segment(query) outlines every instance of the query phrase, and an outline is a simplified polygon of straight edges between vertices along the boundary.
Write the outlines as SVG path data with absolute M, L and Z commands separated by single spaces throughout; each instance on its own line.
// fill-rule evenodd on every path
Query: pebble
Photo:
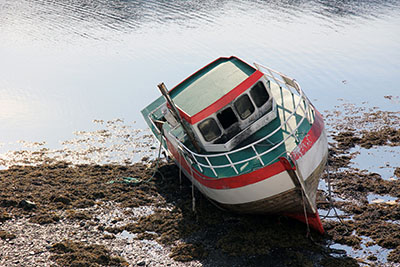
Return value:
M 102 234 L 99 235 L 99 226 L 103 225 L 107 227 L 116 213 L 121 220 L 118 223 L 122 225 L 134 222 L 132 218 L 138 218 L 152 213 L 152 207 L 143 207 L 132 209 L 130 215 L 124 215 L 124 210 L 114 203 L 108 202 L 103 205 L 80 210 L 90 211 L 94 213 L 94 218 L 100 218 L 97 220 L 92 219 L 93 224 L 86 223 L 88 231 L 81 227 L 79 221 L 60 220 L 59 222 L 52 224 L 40 225 L 32 223 L 26 218 L 11 219 L 2 223 L 1 229 L 16 235 L 16 238 L 10 241 L 0 239 L 0 266 L 14 267 L 27 266 L 58 266 L 50 258 L 51 254 L 49 250 L 53 244 L 64 240 L 81 241 L 87 244 L 96 244 L 103 245 L 111 252 L 113 256 L 122 256 L 129 264 L 129 266 L 158 266 L 162 265 L 167 266 L 203 266 L 199 261 L 185 262 L 177 262 L 169 257 L 170 250 L 157 244 L 157 246 L 150 246 L 140 240 L 130 239 L 115 238 L 111 239 L 104 239 Z

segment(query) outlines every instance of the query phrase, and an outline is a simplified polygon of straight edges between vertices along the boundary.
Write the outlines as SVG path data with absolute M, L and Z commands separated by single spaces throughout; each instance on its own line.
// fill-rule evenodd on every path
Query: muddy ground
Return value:
M 241 216 L 219 210 L 195 190 L 195 213 L 192 209 L 192 188 L 187 179 L 179 180 L 179 169 L 171 162 L 163 158 L 160 162 L 144 160 L 133 164 L 72 164 L 64 161 L 46 159 L 47 163 L 40 163 L 34 166 L 12 166 L 0 172 L 0 243 L 10 254 L 0 253 L 0 265 L 17 266 L 24 261 L 12 256 L 14 241 L 20 238 L 12 226 L 15 221 L 26 220 L 26 224 L 42 227 L 76 225 L 75 233 L 49 238 L 43 247 L 36 247 L 31 255 L 33 259 L 38 255 L 48 255 L 43 266 L 156 266 L 160 265 L 217 266 L 375 266 L 400 266 L 400 201 L 370 203 L 367 199 L 369 192 L 400 198 L 400 166 L 393 166 L 393 179 L 384 179 L 378 174 L 350 167 L 351 159 L 357 155 L 351 150 L 358 147 L 400 146 L 399 114 L 381 111 L 374 109 L 360 111 L 351 106 L 344 111 L 325 112 L 331 138 L 328 172 L 324 173 L 323 180 L 332 184 L 332 194 L 327 189 L 319 191 L 318 205 L 320 209 L 330 209 L 334 215 L 332 205 L 343 212 L 339 218 L 329 216 L 322 221 L 327 234 L 322 236 L 313 231 L 308 235 L 306 225 L 282 216 Z M 123 235 L 127 235 L 136 242 L 148 243 L 154 246 L 160 245 L 170 260 L 158 260 L 154 252 L 141 252 L 149 256 L 140 259 L 129 254 L 117 251 L 112 244 Z M 342 250 L 333 248 L 332 244 L 342 244 L 359 249 L 365 236 L 369 238 L 367 246 L 379 246 L 389 251 L 384 263 L 373 251 L 356 258 Z M 116 215 L 112 215 L 109 220 L 102 220 L 96 211 L 110 204 L 112 209 L 124 211 Z M 133 211 L 151 206 L 151 212 L 137 213 Z M 86 232 L 98 239 L 82 238 Z
M 137 239 L 150 239 L 171 248 L 170 257 L 177 261 L 186 261 L 197 260 L 212 265 L 213 260 L 219 261 L 221 257 L 225 259 L 224 266 L 234 266 L 257 265 L 267 262 L 272 266 L 281 265 L 291 266 L 296 265 L 313 266 L 314 262 L 326 267 L 333 262 L 345 266 L 355 266 L 355 260 L 346 257 L 334 258 L 326 246 L 327 238 L 312 232 L 312 239 L 306 237 L 307 232 L 305 225 L 284 217 L 250 216 L 244 217 L 220 211 L 196 191 L 196 212 L 192 212 L 192 194 L 191 186 L 185 178 L 179 185 L 179 171 L 173 163 L 163 163 L 159 168 L 159 172 L 149 181 L 154 171 L 154 166 L 149 167 L 141 163 L 129 166 L 97 165 L 70 166 L 64 162 L 52 165 L 43 165 L 32 167 L 14 167 L 0 172 L 2 190 L 0 195 L 1 215 L 0 220 L 4 221 L 20 217 L 28 217 L 30 222 L 42 225 L 55 224 L 62 220 L 74 221 L 84 225 L 90 224 L 97 227 L 98 233 L 106 239 L 115 238 L 115 235 L 125 230 L 131 233 L 138 233 Z M 61 266 L 72 266 L 76 264 L 121 265 L 127 264 L 124 259 L 113 256 L 103 247 L 95 247 L 97 244 L 84 244 L 70 240 L 61 240 L 47 248 L 53 254 L 50 258 Z M 132 208 L 148 205 L 155 206 L 154 213 L 137 219 L 134 223 L 114 227 L 113 223 L 107 224 L 98 223 L 91 213 L 83 210 L 98 203 L 111 201 L 119 206 Z M 127 177 L 138 178 L 145 182 L 131 184 L 118 177 Z M 5 239 L 16 238 L 12 236 L 1 236 Z M 2 235 L 14 235 L 10 232 Z

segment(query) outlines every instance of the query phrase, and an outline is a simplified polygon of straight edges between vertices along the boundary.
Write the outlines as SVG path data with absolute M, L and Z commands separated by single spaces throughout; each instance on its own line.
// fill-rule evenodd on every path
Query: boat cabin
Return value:
M 276 103 L 272 97 L 269 80 L 265 78 L 264 74 L 252 66 L 235 57 L 224 58 L 216 60 L 190 76 L 171 90 L 169 94 L 180 114 L 193 133 L 198 144 L 207 152 L 219 152 L 230 151 L 258 130 L 276 118 Z M 164 115 L 169 124 L 173 126 L 178 123 L 167 108 Z

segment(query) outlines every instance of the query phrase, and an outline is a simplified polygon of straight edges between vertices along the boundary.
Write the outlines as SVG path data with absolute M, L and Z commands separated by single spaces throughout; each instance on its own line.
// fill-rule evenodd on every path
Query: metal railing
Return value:
M 260 71 L 264 69 L 268 71 L 268 73 L 264 73 L 265 77 L 273 79 L 277 85 L 281 86 L 279 87 L 286 86 L 284 87 L 293 93 L 293 91 L 291 88 L 295 89 L 301 101 L 302 99 L 305 103 L 305 107 L 304 107 L 300 105 L 300 107 L 306 116 L 309 122 L 312 123 L 313 119 L 313 114 L 310 114 L 314 111 L 309 107 L 312 106 L 312 105 L 307 96 L 305 95 L 300 86 L 295 79 L 293 79 L 281 73 L 270 68 L 257 63 L 253 63 L 256 67 Z M 278 76 L 277 78 L 276 75 L 281 76 L 281 80 Z M 294 112 L 296 112 L 296 108 Z M 308 111 L 310 110 L 311 112 Z
M 279 126 L 267 135 L 260 139 L 250 144 L 234 150 L 226 152 L 214 154 L 202 154 L 194 152 L 185 146 L 172 132 L 180 126 L 178 125 L 169 131 L 170 136 L 172 136 L 179 147 L 178 148 L 182 153 L 186 160 L 192 164 L 196 164 L 201 173 L 205 167 L 212 170 L 214 176 L 219 177 L 216 170 L 229 167 L 233 169 L 236 174 L 239 174 L 238 165 L 257 159 L 263 167 L 264 166 L 268 165 L 280 157 L 285 156 L 289 159 L 291 151 L 284 151 L 277 156 L 267 162 L 263 161 L 262 157 L 283 145 L 289 138 L 294 138 L 298 144 L 299 140 L 297 134 L 299 128 L 306 118 L 311 125 L 314 120 L 314 116 L 312 106 L 310 102 L 301 89 L 300 85 L 294 80 L 283 74 L 261 65 L 254 63 L 258 70 L 265 70 L 269 73 L 263 73 L 267 80 L 272 80 L 282 89 L 286 88 L 292 95 L 295 94 L 298 96 L 298 101 L 293 110 L 280 126 Z M 284 127 L 289 130 L 288 135 L 279 142 L 275 144 L 271 144 L 272 147 L 261 153 L 257 151 L 256 146 L 259 145 L 272 136 L 282 129 Z M 243 160 L 235 161 L 232 160 L 232 155 L 248 149 L 253 150 L 254 155 Z M 289 124 L 289 120 L 298 115 L 298 110 L 301 110 L 304 115 L 301 115 L 301 120 L 297 123 L 293 129 Z M 217 165 L 211 163 L 212 158 L 222 157 L 226 158 L 228 164 L 221 164 Z M 201 158 L 206 164 L 199 161 Z

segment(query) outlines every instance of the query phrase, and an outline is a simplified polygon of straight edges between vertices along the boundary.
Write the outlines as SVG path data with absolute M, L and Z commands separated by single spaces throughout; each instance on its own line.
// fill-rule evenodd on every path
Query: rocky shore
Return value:
M 318 203 L 326 233 L 324 237 L 314 232 L 308 235 L 306 225 L 282 216 L 241 216 L 219 210 L 195 190 L 195 212 L 192 205 L 192 187 L 188 180 L 180 176 L 179 169 L 170 161 L 164 158 L 159 161 L 146 158 L 133 164 L 129 162 L 96 164 L 78 164 L 46 154 L 46 150 L 39 149 L 40 158 L 32 150 L 28 153 L 37 161 L 29 165 L 29 157 L 0 172 L 0 266 L 360 266 L 400 266 L 400 165 L 388 167 L 393 171 L 391 177 L 383 177 L 379 174 L 353 167 L 352 161 L 360 152 L 358 148 L 369 149 L 379 147 L 399 148 L 400 144 L 399 113 L 387 112 L 344 104 L 340 109 L 324 114 L 329 127 L 330 143 L 329 163 L 320 186 Z M 392 197 L 390 200 L 370 201 L 370 194 Z M 336 245 L 342 245 L 355 251 L 364 251 L 362 255 L 353 254 Z M 112 137 L 108 130 L 101 135 Z M 386 254 L 382 256 L 378 252 L 383 249 Z

